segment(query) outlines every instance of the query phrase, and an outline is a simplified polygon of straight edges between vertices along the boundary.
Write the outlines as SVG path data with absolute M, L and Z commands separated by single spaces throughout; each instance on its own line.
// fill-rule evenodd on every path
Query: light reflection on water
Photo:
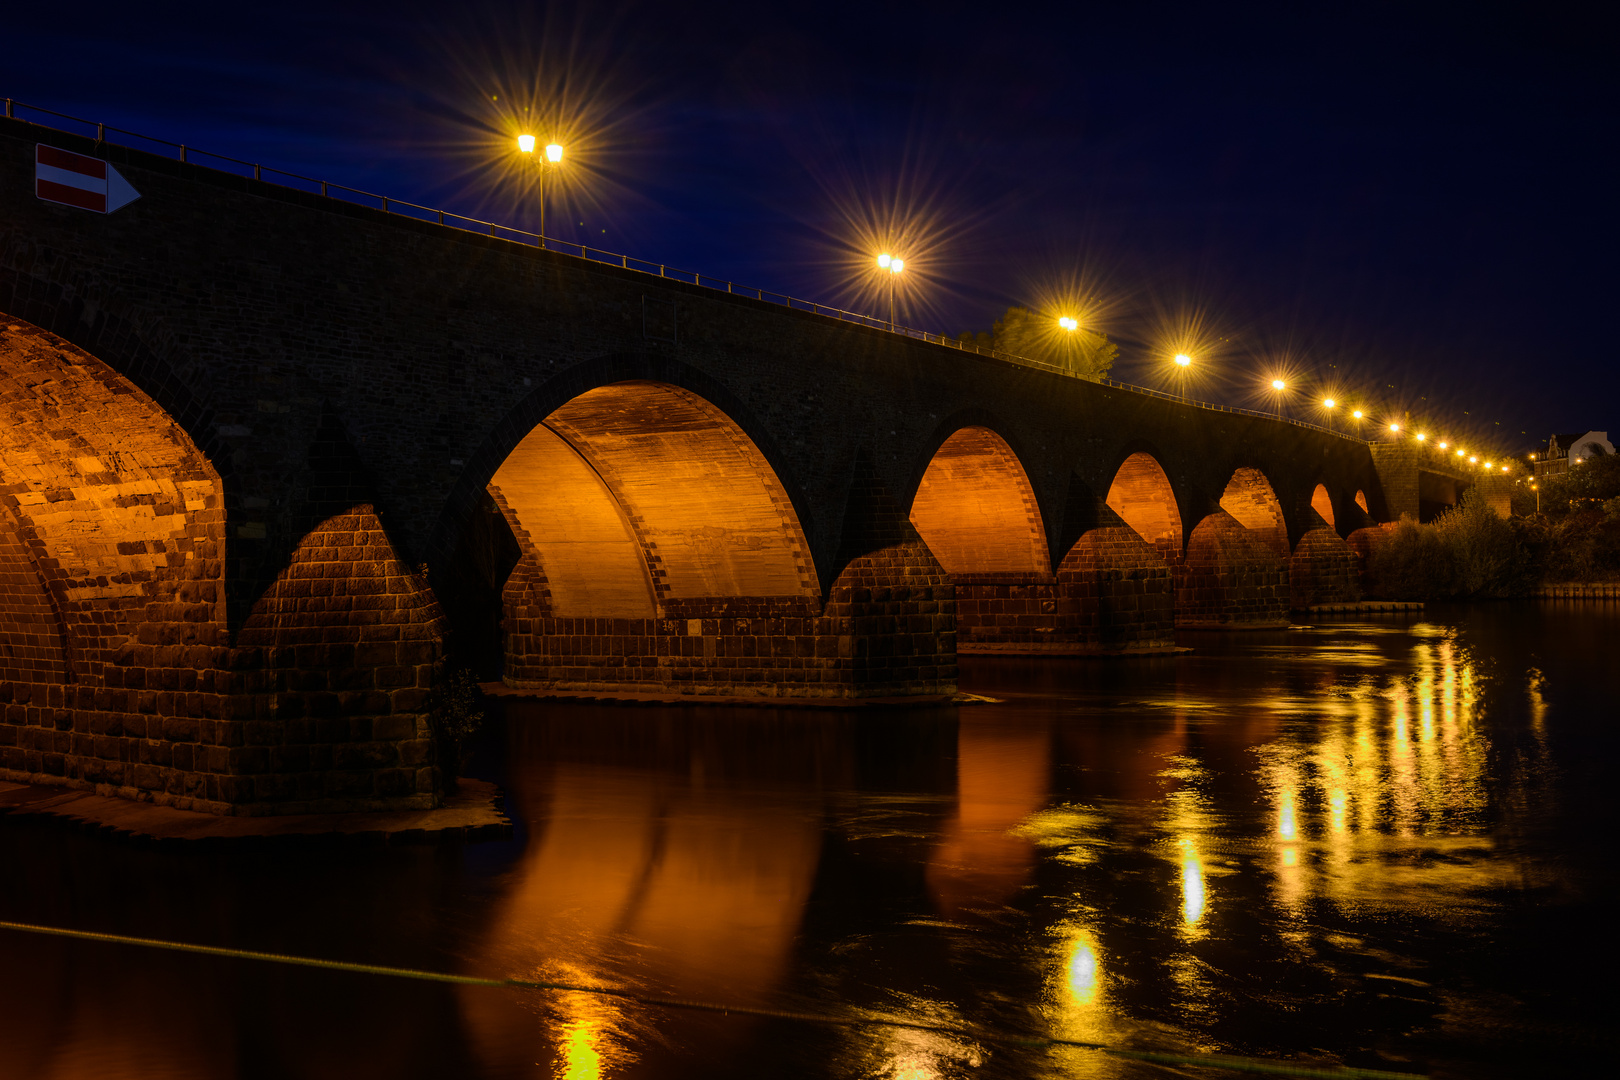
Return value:
M 1581 960 L 1563 926 L 1604 926 L 1575 901 L 1604 894 L 1583 854 L 1609 833 L 1567 771 L 1597 737 L 1576 726 L 1613 692 L 1606 664 L 1546 651 L 1503 611 L 1483 611 L 1462 631 L 1443 623 L 1348 625 L 1230 639 L 1200 634 L 1194 655 L 1114 664 L 976 659 L 963 664 L 963 686 L 1004 703 L 899 713 L 509 705 L 503 780 L 523 834 L 507 847 L 382 852 L 316 873 L 299 856 L 221 864 L 107 857 L 101 841 L 52 842 L 0 827 L 1 856 L 42 871 L 0 878 L 0 916 L 47 921 L 64 909 L 95 928 L 195 936 L 251 947 L 627 989 L 651 995 L 993 1028 L 1145 1048 L 1298 1056 L 1374 1067 L 1511 1076 L 1516 1054 L 1574 1053 L 1583 1031 L 1548 980 Z M 116 1075 L 118 1062 L 141 1061 L 150 1077 L 270 1075 L 241 1061 L 263 1058 L 282 1076 L 358 1075 L 358 1045 L 388 1046 L 388 1075 L 617 1080 L 771 1075 L 936 1080 L 964 1077 L 1135 1078 L 1160 1072 L 1083 1050 L 1020 1050 L 945 1034 L 869 1026 L 824 1029 L 785 1021 L 678 1013 L 590 995 L 341 987 L 360 1015 L 318 1055 L 300 1052 L 332 1005 L 328 974 L 268 972 L 216 993 L 191 960 L 0 941 L 52 988 L 29 996 L 0 982 L 0 1034 L 25 1077 Z M 158 1021 L 116 989 L 153 978 L 167 1006 Z M 309 897 L 361 896 L 300 923 L 279 913 L 309 909 Z M 1599 623 L 1578 640 L 1603 641 L 1611 623 Z M 396 993 L 367 1012 L 365 994 Z

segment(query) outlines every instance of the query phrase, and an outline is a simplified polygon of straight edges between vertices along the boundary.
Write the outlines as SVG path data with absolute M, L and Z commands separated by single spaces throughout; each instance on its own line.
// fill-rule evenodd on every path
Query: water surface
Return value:
M 633 988 L 643 993 L 856 1017 L 880 1014 L 1158 1050 L 1233 1053 L 1463 1076 L 1550 1075 L 1600 1056 L 1613 1008 L 1615 653 L 1620 604 L 1549 602 L 1462 607 L 1272 633 L 1183 635 L 1193 655 L 1125 661 L 964 659 L 961 684 L 997 704 L 879 711 L 506 703 L 473 768 L 505 785 L 518 834 L 511 844 L 169 853 L 0 818 L 0 918 L 493 977 L 548 978 Z M 456 987 L 0 933 L 0 1077 L 886 1077 L 1144 1077 L 1165 1069 L 1074 1049 L 1021 1049 L 968 1037 L 680 1012 L 589 996 Z

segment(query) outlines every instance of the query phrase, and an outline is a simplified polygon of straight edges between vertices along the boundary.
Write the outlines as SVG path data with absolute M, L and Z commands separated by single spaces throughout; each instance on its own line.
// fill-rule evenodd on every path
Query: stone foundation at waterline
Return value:
M 852 561 L 838 578 L 823 609 L 804 597 L 707 597 L 662 600 L 657 619 L 599 619 L 554 615 L 543 570 L 531 548 L 511 577 L 504 594 L 505 682 L 514 688 L 599 691 L 626 690 L 717 696 L 802 697 L 873 697 L 954 693 L 956 676 L 955 588 L 921 542 L 895 544 Z

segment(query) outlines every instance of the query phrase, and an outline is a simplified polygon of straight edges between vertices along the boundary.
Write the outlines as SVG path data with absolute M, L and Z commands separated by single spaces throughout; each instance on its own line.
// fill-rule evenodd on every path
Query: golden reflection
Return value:
M 1009 725 L 1005 722 L 964 715 L 958 731 L 958 808 L 928 864 L 925 878 L 941 914 L 953 918 L 1002 906 L 1026 883 L 1036 858 L 1034 839 L 1026 825 L 1041 818 L 1049 794 L 1050 729 L 1044 723 Z
M 1312 896 L 1352 904 L 1390 905 L 1406 902 L 1412 891 L 1446 886 L 1445 877 L 1478 889 L 1491 864 L 1477 857 L 1490 849 L 1491 841 L 1478 835 L 1477 822 L 1486 802 L 1487 753 L 1481 722 L 1483 678 L 1469 653 L 1451 635 L 1414 633 L 1409 676 L 1392 680 L 1368 678 L 1341 690 L 1341 705 L 1315 710 L 1315 724 L 1260 748 L 1259 778 L 1266 791 L 1274 823 L 1272 869 L 1274 903 L 1297 914 Z M 1536 723 L 1538 684 L 1531 681 L 1532 724 Z M 1411 858 L 1418 853 L 1438 853 L 1442 858 Z
M 1096 997 L 1099 973 L 1097 952 L 1089 932 L 1080 931 L 1073 942 L 1067 967 L 1069 996 L 1074 1004 L 1082 1006 L 1091 1004 Z
M 1055 947 L 1051 952 L 1046 983 L 1044 1011 L 1052 1033 L 1058 1037 L 1097 1042 L 1115 1042 L 1123 1037 L 1117 1003 L 1110 999 L 1106 974 L 1107 954 L 1090 922 L 1092 913 L 1086 912 L 1059 923 L 1051 930 Z M 1110 1076 L 1107 1064 L 1089 1057 L 1083 1061 L 1076 1059 L 1064 1075 L 1073 1077 Z
M 467 970 L 638 988 L 678 997 L 758 1004 L 775 988 L 787 968 L 818 860 L 820 837 L 814 792 L 790 788 L 768 795 L 707 787 L 701 777 L 721 767 L 700 752 L 668 769 L 635 769 L 553 760 L 526 787 L 544 793 L 545 816 L 491 914 L 488 934 L 467 959 Z M 532 1075 L 559 1080 L 600 1080 L 634 1065 L 645 1013 L 636 1007 L 586 995 L 564 994 L 539 1024 L 528 1010 L 499 995 L 470 991 L 461 995 L 462 1013 L 473 1045 L 491 1050 L 535 1043 L 529 1062 L 543 1062 Z M 723 1042 L 748 1037 L 748 1023 L 732 1022 L 711 1036 Z
M 602 1044 L 615 1017 L 612 1013 L 612 1005 L 597 997 L 581 994 L 567 994 L 561 1009 L 572 1017 L 561 1025 L 557 1075 L 560 1080 L 599 1080 L 604 1076 Z
M 943 1077 L 960 1075 L 963 1067 L 978 1068 L 984 1060 L 980 1050 L 971 1043 L 940 1031 L 886 1028 L 878 1035 L 877 1060 L 882 1063 L 874 1073 L 885 1080 L 938 1080 Z M 908 997 L 897 1012 L 944 1028 L 961 1026 L 964 1020 L 955 1009 L 938 1001 Z M 873 1075 L 868 1070 L 862 1070 L 863 1075 Z
M 1213 819 L 1201 787 L 1207 780 L 1207 771 L 1199 761 L 1187 755 L 1176 755 L 1166 759 L 1169 767 L 1159 773 L 1160 782 L 1180 785 L 1166 795 L 1167 815 L 1166 827 L 1173 840 L 1174 859 L 1180 871 L 1182 935 L 1201 938 L 1205 931 L 1200 925 L 1208 909 L 1209 897 L 1206 862 L 1201 846 L 1202 838 L 1213 831 Z
M 1195 925 L 1203 918 L 1207 899 L 1203 863 L 1196 844 L 1191 838 L 1181 838 L 1181 844 L 1182 915 L 1184 923 L 1190 927 Z
M 1531 667 L 1527 673 L 1527 691 L 1530 707 L 1531 728 L 1538 738 L 1544 734 L 1546 715 L 1548 706 L 1542 693 L 1544 682 L 1543 673 L 1537 668 Z

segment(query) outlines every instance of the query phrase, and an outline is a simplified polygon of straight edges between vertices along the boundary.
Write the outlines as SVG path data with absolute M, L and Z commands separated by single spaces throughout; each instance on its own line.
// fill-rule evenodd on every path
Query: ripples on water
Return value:
M 1331 624 L 1285 633 L 1188 636 L 1194 655 L 1118 662 L 968 659 L 961 684 L 999 704 L 897 711 L 744 710 L 509 703 L 480 765 L 506 786 L 520 835 L 511 845 L 194 855 L 147 851 L 54 829 L 0 823 L 0 917 L 374 963 L 637 988 L 647 994 L 1035 1032 L 1136 1048 L 1250 1054 L 1458 1075 L 1544 1075 L 1595 1054 L 1610 1025 L 1613 645 L 1620 618 L 1610 606 L 1545 604 L 1436 610 L 1429 621 Z M 0 936 L 0 1077 L 883 1077 L 1146 1077 L 1165 1070 L 1079 1050 L 1028 1050 L 926 1032 L 665 1012 L 607 998 L 447 987 L 42 939 Z

